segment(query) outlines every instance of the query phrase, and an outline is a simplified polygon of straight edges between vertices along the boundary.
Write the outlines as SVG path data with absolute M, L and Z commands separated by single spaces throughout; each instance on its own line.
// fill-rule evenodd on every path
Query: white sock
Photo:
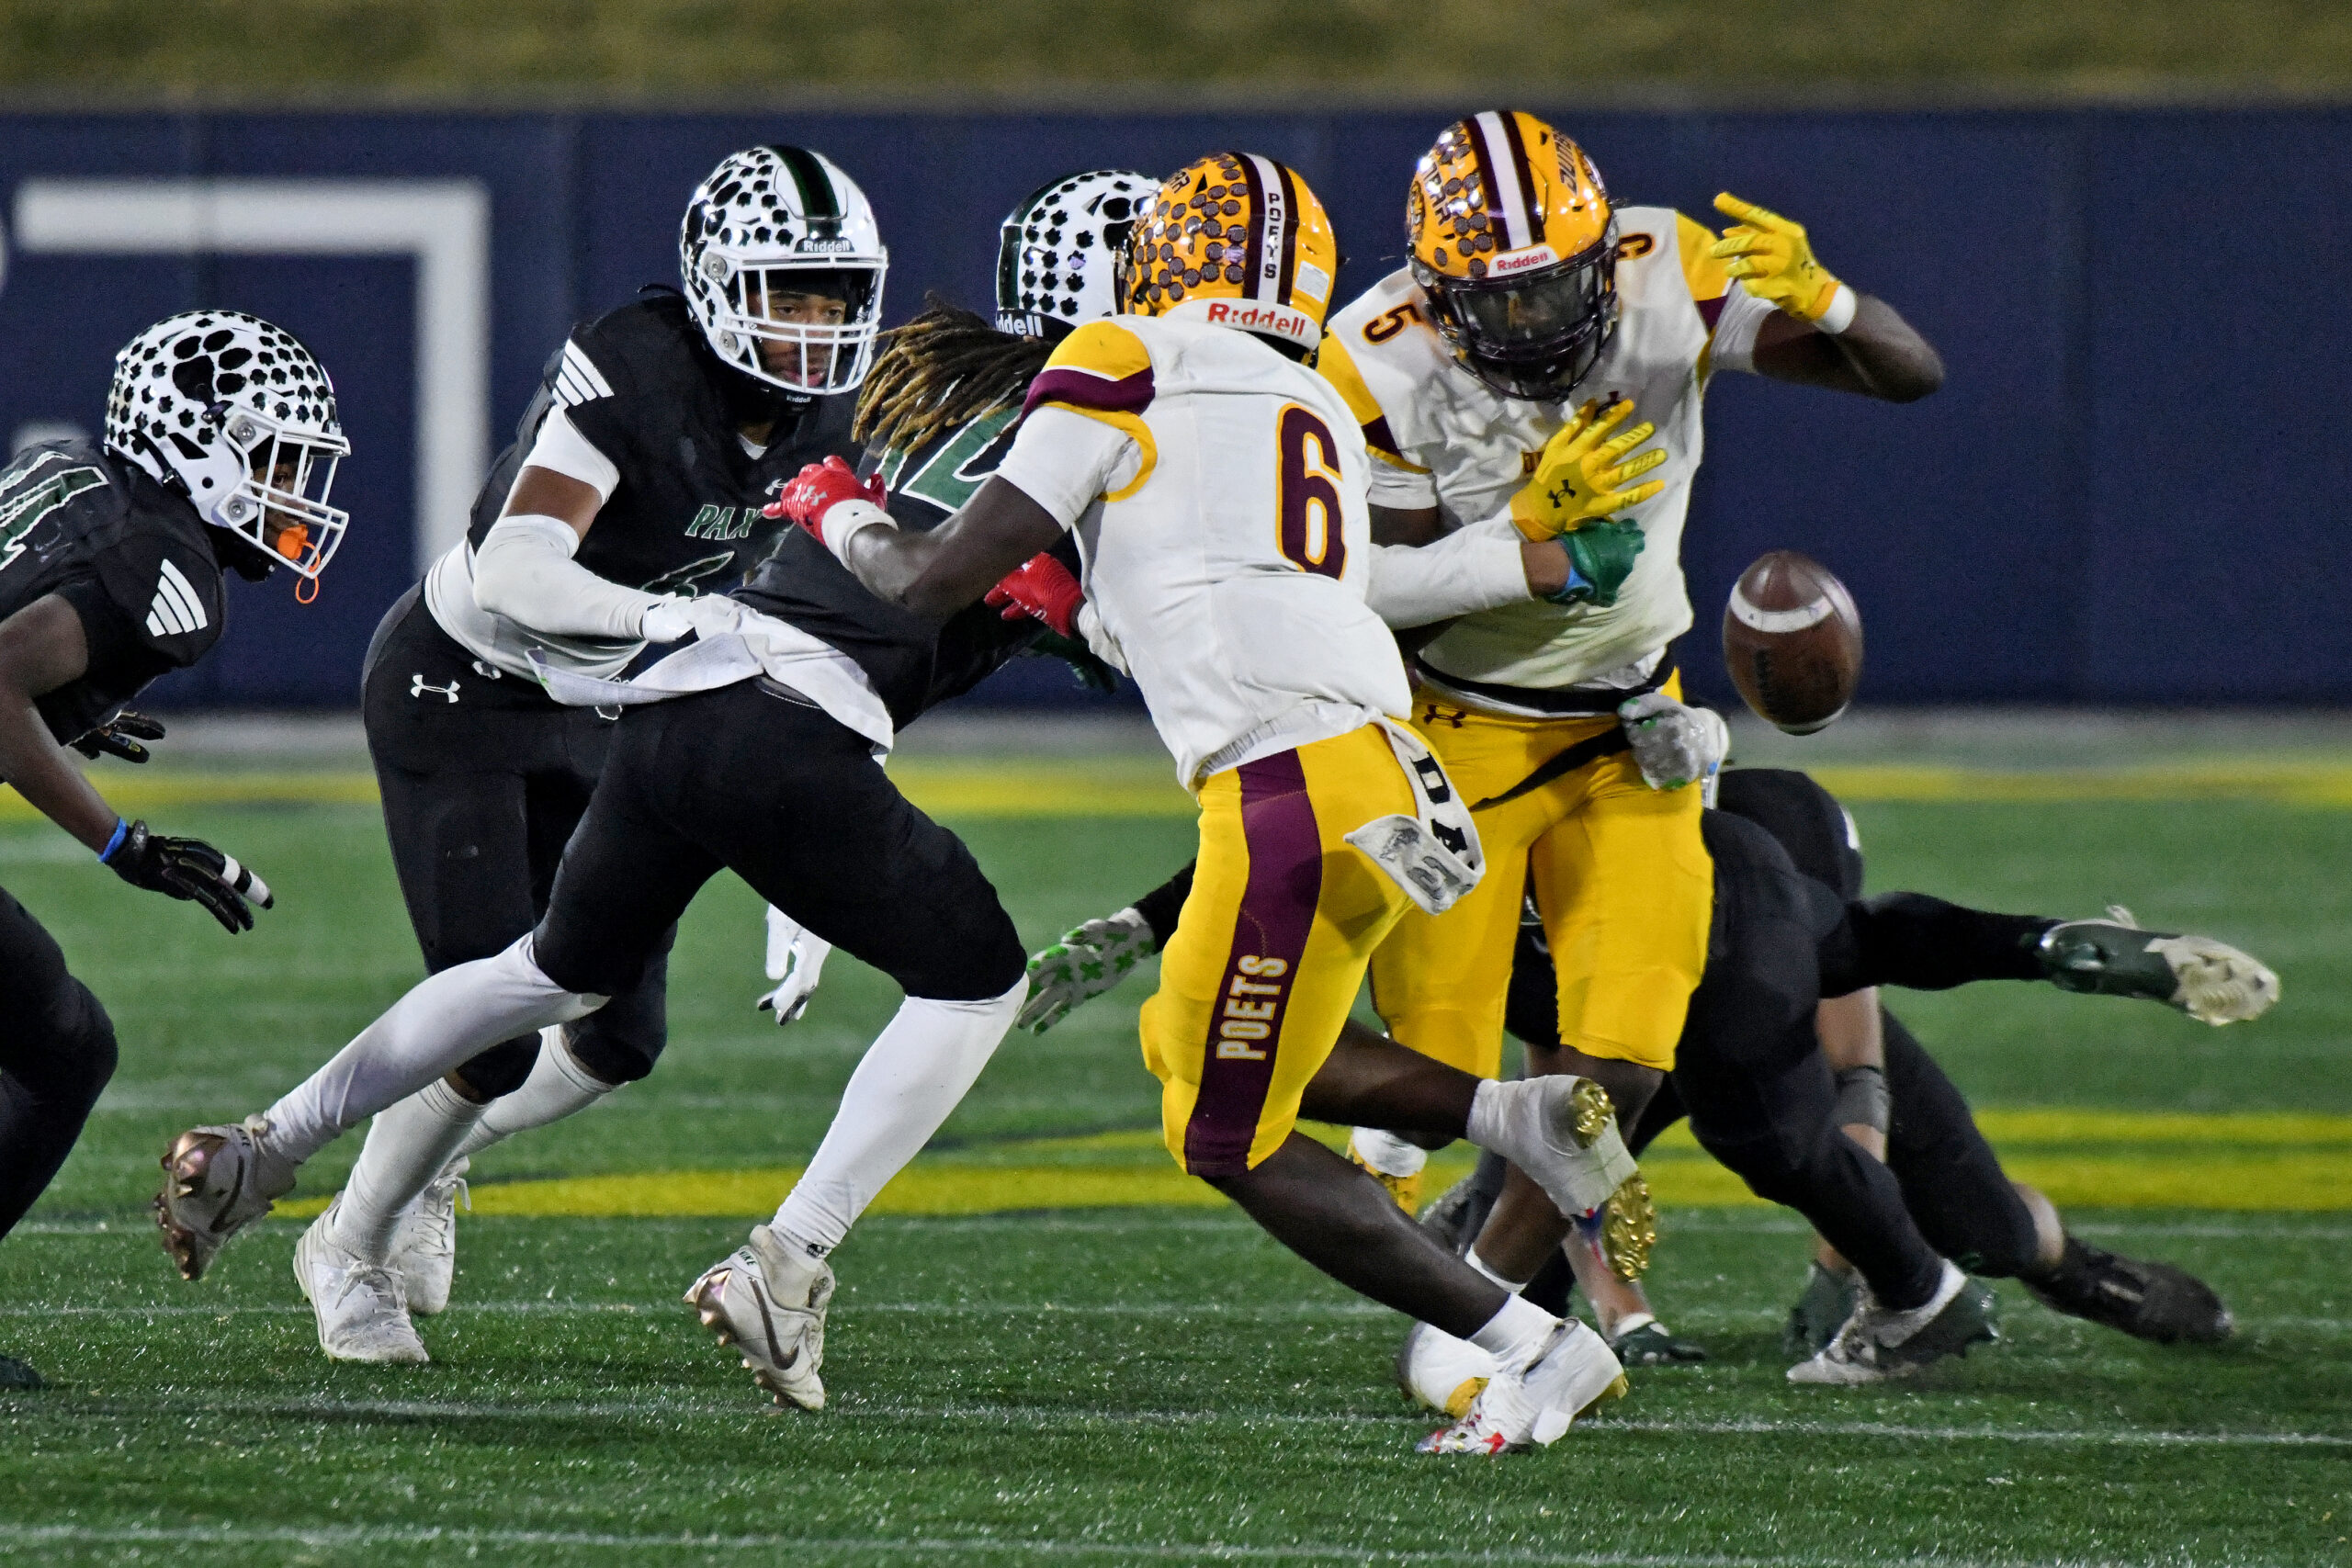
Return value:
M 469 1157 L 517 1133 L 559 1121 L 586 1108 L 619 1087 L 596 1078 L 572 1056 L 560 1024 L 542 1029 L 539 1053 L 524 1084 L 492 1102 L 452 1157 Z
M 1528 1364 L 1561 1321 L 1519 1295 L 1512 1295 L 1488 1322 L 1470 1337 L 1470 1342 L 1496 1358 L 1499 1367 L 1506 1371 L 1519 1371 Z
M 321 1068 L 266 1111 L 272 1145 L 299 1165 L 344 1132 L 418 1090 L 491 1045 L 554 1023 L 571 1021 L 602 1007 L 607 998 L 563 991 L 537 967 L 526 936 L 492 958 L 457 965 L 423 980 Z
M 996 999 L 952 1001 L 909 998 L 868 1049 L 846 1087 L 835 1116 L 808 1168 L 776 1212 L 773 1226 L 786 1245 L 819 1258 L 840 1243 L 864 1209 L 923 1145 L 964 1097 L 1008 1031 L 1027 992 L 1026 976 Z
M 1428 1162 L 1428 1151 L 1385 1129 L 1358 1127 L 1351 1130 L 1350 1146 L 1351 1151 L 1370 1170 L 1396 1179 L 1408 1178 L 1419 1173 Z
M 1529 1280 L 1510 1279 L 1482 1258 L 1474 1246 L 1464 1259 L 1474 1270 L 1514 1294 L 1524 1289 Z
M 441 1171 L 486 1109 L 466 1099 L 442 1078 L 377 1114 L 335 1210 L 333 1235 L 339 1244 L 374 1263 L 386 1262 L 401 1213 Z

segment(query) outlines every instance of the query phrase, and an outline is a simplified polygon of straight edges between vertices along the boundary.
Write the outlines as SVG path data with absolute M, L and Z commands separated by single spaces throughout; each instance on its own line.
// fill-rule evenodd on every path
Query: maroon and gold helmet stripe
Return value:
M 1497 252 L 1509 252 L 1539 243 L 1543 238 L 1533 179 L 1513 113 L 1487 110 L 1464 121 L 1481 184 L 1485 210 L 1494 231 Z
M 1296 185 L 1287 166 L 1258 154 L 1238 152 L 1226 154 L 1240 164 L 1248 197 L 1246 213 L 1249 228 L 1244 262 L 1246 299 L 1265 303 L 1286 304 L 1295 276 L 1299 210 Z

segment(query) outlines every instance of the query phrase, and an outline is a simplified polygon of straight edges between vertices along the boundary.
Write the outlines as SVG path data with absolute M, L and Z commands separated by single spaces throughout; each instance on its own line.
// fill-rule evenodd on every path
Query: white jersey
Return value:
M 1205 322 L 1126 316 L 1083 325 L 1061 343 L 1029 390 L 1026 420 L 998 473 L 1053 513 L 1078 538 L 1090 604 L 1137 683 L 1188 788 L 1217 771 L 1410 712 L 1410 689 L 1393 636 L 1365 600 L 1374 570 L 1364 491 L 1368 460 L 1356 420 L 1332 385 L 1247 333 Z
M 1623 513 L 1642 526 L 1645 547 L 1611 606 L 1560 606 L 1532 600 L 1467 615 L 1419 651 L 1419 662 L 1432 683 L 1477 705 L 1520 714 L 1613 706 L 1604 689 L 1570 697 L 1570 688 L 1638 686 L 1655 671 L 1665 645 L 1691 626 L 1692 615 L 1679 563 L 1679 546 L 1692 483 L 1703 454 L 1702 392 L 1713 368 L 1747 367 L 1747 346 L 1770 306 L 1733 286 L 1703 251 L 1713 234 L 1667 208 L 1619 209 L 1618 320 L 1610 344 L 1570 398 L 1555 403 L 1512 400 L 1490 389 L 1457 361 L 1424 315 L 1422 291 L 1405 270 L 1391 275 L 1334 316 L 1319 364 L 1354 410 L 1373 454 L 1370 501 L 1403 510 L 1436 506 L 1449 533 L 1498 517 L 1526 482 L 1545 443 L 1587 399 L 1634 400 L 1633 423 L 1654 422 L 1668 461 L 1644 478 L 1664 482 L 1662 493 Z

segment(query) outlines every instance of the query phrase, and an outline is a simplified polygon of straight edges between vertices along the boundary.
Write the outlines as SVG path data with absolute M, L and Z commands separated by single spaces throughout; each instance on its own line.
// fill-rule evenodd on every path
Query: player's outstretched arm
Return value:
M 1172 934 L 1193 878 L 1194 866 L 1189 863 L 1165 884 L 1113 915 L 1082 923 L 1030 958 L 1029 991 L 1015 1025 L 1041 1034 L 1086 1000 L 1116 987 L 1143 960 L 1159 952 Z
M 1001 475 L 991 477 L 962 509 L 938 528 L 923 535 L 901 532 L 840 457 L 806 468 L 766 514 L 789 518 L 824 544 L 871 592 L 928 619 L 943 622 L 982 597 L 1008 574 L 1055 543 L 1062 534 L 1061 523 Z
M 37 699 L 84 675 L 88 666 L 88 640 L 79 615 L 65 601 L 50 594 L 0 622 L 0 775 L 34 807 L 99 855 L 99 859 L 134 886 L 201 904 L 232 933 L 254 925 L 249 902 L 268 908 L 273 901 L 267 886 L 231 857 L 199 840 L 151 834 L 145 824 L 121 818 L 67 758 L 38 712 Z
M 1779 312 L 1758 327 L 1751 357 L 1756 372 L 1770 378 L 1853 392 L 1893 402 L 1911 402 L 1937 391 L 1944 378 L 1944 367 L 1936 349 L 1889 304 L 1839 281 L 1818 263 L 1804 226 L 1725 192 L 1715 197 L 1717 209 L 1736 220 L 1711 250 L 1748 292 L 1773 304 Z

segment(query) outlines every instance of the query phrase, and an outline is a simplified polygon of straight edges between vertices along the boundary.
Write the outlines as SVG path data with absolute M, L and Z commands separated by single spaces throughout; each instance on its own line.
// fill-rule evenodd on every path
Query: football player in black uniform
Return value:
M 623 682 L 541 657 L 533 667 L 548 690 L 571 700 L 636 707 L 614 728 L 605 763 L 535 928 L 492 957 L 442 969 L 297 1089 L 243 1125 L 192 1129 L 175 1141 L 166 1197 L 186 1272 L 198 1272 L 228 1237 L 290 1188 L 300 1160 L 372 1112 L 396 1107 L 371 1130 L 365 1165 L 399 1102 L 489 1044 L 616 1007 L 657 959 L 677 914 L 718 868 L 732 868 L 789 919 L 898 979 L 908 998 L 854 1074 L 832 1127 L 773 1224 L 697 1280 L 690 1295 L 706 1323 L 741 1350 L 778 1401 L 821 1406 L 822 1328 L 833 1279 L 824 1259 L 868 1201 L 924 1143 L 987 1062 L 1022 998 L 1023 957 L 1012 924 L 963 843 L 907 803 L 875 761 L 903 724 L 976 682 L 1037 637 L 1035 623 L 978 604 L 941 626 L 874 600 L 821 546 L 793 528 L 733 596 L 696 602 L 698 642 Z M 865 427 L 880 448 L 910 451 L 902 470 L 924 472 L 930 453 L 1019 399 L 1043 354 L 1026 341 L 937 310 L 910 327 L 876 380 Z M 376 1359 L 421 1359 L 386 1228 L 353 1239 L 335 1296 L 329 1353 Z M 463 1144 L 450 1139 L 374 1201 L 394 1217 Z M 935 498 L 898 502 L 900 525 L 922 530 L 946 515 Z M 1101 234 L 1065 237 L 1102 257 Z
M 166 837 L 120 817 L 63 754 L 62 745 L 141 762 L 163 727 L 122 706 L 159 675 L 195 664 L 217 641 L 225 623 L 224 570 L 257 581 L 283 565 L 311 585 L 338 546 L 347 515 L 327 504 L 336 461 L 347 451 L 327 375 L 291 334 L 247 314 L 211 310 L 171 316 L 141 334 L 118 355 L 102 446 L 75 440 L 32 446 L 0 471 L 0 777 L 131 885 L 200 904 L 232 934 L 253 927 L 252 905 L 271 906 L 267 886 L 232 858 L 198 840 Z M 11 1230 L 62 1166 L 117 1062 L 112 1025 L 96 997 L 67 971 L 58 944 L 16 900 L 0 891 L 0 1236 Z M 0 1387 L 39 1386 L 28 1367 L 0 1357 Z
M 1798 969 L 1792 948 L 1773 956 L 1774 925 L 1803 939 L 1802 922 L 1749 913 L 1720 933 L 1728 983 L 1686 1040 L 1699 1054 L 1676 1071 L 1629 1136 L 1629 1146 L 1644 1147 L 1699 1103 L 1704 1142 L 1764 1195 L 1780 1199 L 1807 1181 L 1804 1168 L 1852 1143 L 1892 1171 L 1911 1224 L 1864 1224 L 1902 1247 L 1915 1232 L 1928 1249 L 1984 1276 L 2018 1279 L 2044 1305 L 2159 1343 L 2221 1340 L 2232 1332 L 2231 1314 L 2208 1285 L 2173 1265 L 2113 1255 L 2071 1235 L 2045 1194 L 2007 1178 L 1955 1085 L 1871 987 L 1823 1000 L 1813 1021 L 1818 1050 L 1795 1030 L 1776 1045 L 1767 1029 L 1724 1029 L 1724 1019 L 1753 1019 L 1770 1012 L 1758 983 Z M 1851 818 L 1827 792 L 1802 773 L 1746 768 L 1723 774 L 1719 807 L 1764 829 L 1802 874 L 1851 902 L 1861 897 L 1864 864 Z M 1787 1349 L 1813 1369 L 1802 1381 L 1848 1381 L 1842 1357 L 1824 1357 L 1861 1304 L 1861 1274 L 1824 1241 L 1787 1332 Z M 2062 987 L 2155 994 L 2167 985 L 2172 953 L 2136 952 L 2147 972 L 2132 982 L 2110 974 L 2098 946 L 2130 928 L 2081 921 L 2052 944 L 2041 966 Z M 1538 1050 L 1546 1048 L 1549 961 L 1534 941 L 1518 953 L 1508 1016 L 1511 1032 Z M 1428 1223 L 1468 1243 L 1500 1189 L 1502 1172 L 1483 1161 L 1478 1173 L 1431 1205 Z M 1469 1359 L 1417 1340 L 1398 1362 L 1424 1389 L 1476 1373 Z M 1732 847 L 1736 874 L 1751 887 L 1770 887 L 1780 873 L 1761 838 L 1750 831 Z M 2252 965 L 2243 1009 L 2199 1011 L 2215 1022 L 2252 1014 L 2276 996 L 2276 978 Z M 1587 1265 L 1577 1280 L 1620 1299 L 1611 1306 L 1648 1314 L 1641 1292 Z M 1540 1305 L 1564 1299 L 1570 1283 L 1566 1259 L 1546 1265 L 1525 1289 Z M 1740 1152 L 1770 1127 L 1788 1148 L 1793 1134 L 1813 1129 L 1819 1145 L 1812 1154 Z M 1772 1091 L 1759 1105 L 1725 1105 L 1721 1085 L 1760 1082 Z M 1953 946 L 1951 931 L 1928 927 L 1926 940 Z M 1832 1095 L 1826 1118 L 1818 1114 L 1825 1073 Z M 1888 903 L 1898 911 L 1917 896 L 1896 895 Z
M 1818 1004 L 1890 984 L 1938 989 L 1982 979 L 2049 979 L 2063 987 L 2160 999 L 2213 1023 L 2256 1016 L 2277 997 L 2277 977 L 2246 955 L 2206 939 L 2142 931 L 2122 924 L 1982 913 L 1914 893 L 1860 901 L 1859 852 L 1839 855 L 1847 818 L 1833 798 L 1800 773 L 1746 769 L 1722 775 L 1720 806 L 1702 823 L 1716 866 L 1715 921 L 1707 966 L 1658 1109 L 1644 1113 L 1627 1144 L 1636 1151 L 1687 1114 L 1702 1145 L 1764 1197 L 1800 1209 L 1862 1276 L 1928 1306 L 1897 1313 L 1860 1287 L 1791 1381 L 1847 1383 L 1882 1381 L 1990 1335 L 1990 1296 L 1947 1259 L 1966 1258 L 1978 1272 L 2020 1276 L 2051 1304 L 2155 1337 L 2212 1337 L 2228 1320 L 2205 1287 L 2175 1269 L 2098 1254 L 2064 1236 L 2045 1200 L 2008 1184 L 1957 1090 L 1897 1024 L 1889 1029 L 1876 1093 L 1868 1068 L 1835 1076 L 1815 1032 Z M 1153 952 L 1173 928 L 1190 868 L 1116 917 L 1076 929 L 1034 965 L 1042 981 L 1024 1015 L 1043 1029 L 1125 974 L 1114 962 L 1069 963 L 1071 957 Z M 1399 1360 L 1410 1386 L 1457 1416 L 1470 1404 L 1480 1353 L 1420 1324 Z M 1511 982 L 1511 1029 L 1534 1050 L 1546 1050 L 1554 979 L 1540 934 L 1519 952 Z M 1474 1215 L 1458 1201 L 1440 1213 L 1457 1246 L 1476 1235 L 1492 1192 Z M 1882 1164 L 1847 1130 L 1849 1125 L 1890 1128 L 1894 1130 Z M 1357 1058 L 1343 1051 L 1306 1105 L 1336 1097 L 1338 1072 Z M 1566 1301 L 1563 1268 L 1537 1303 L 1550 1311 Z M 1390 1044 L 1365 1032 L 1354 1043 L 1365 1061 Z M 1485 1266 L 1480 1269 L 1510 1289 L 1528 1286 Z M 2150 1290 L 2165 1299 L 2145 1312 L 2135 1304 Z
M 587 804 L 614 734 L 613 712 L 559 705 L 539 683 L 540 668 L 594 679 L 619 675 L 647 646 L 730 623 L 734 606 L 722 597 L 778 538 L 760 509 L 804 463 L 854 451 L 851 392 L 868 370 L 878 329 L 887 254 L 864 193 L 820 153 L 763 145 L 725 158 L 693 193 L 678 237 L 682 289 L 659 288 L 576 329 L 548 363 L 540 388 L 478 496 L 469 532 L 385 616 L 368 652 L 363 712 L 401 886 L 430 973 L 495 954 L 528 931 L 545 908 L 559 860 Z M 425 1359 L 405 1314 L 373 1308 L 379 1296 L 435 1313 L 448 1300 L 457 1183 L 469 1155 L 514 1130 L 553 1119 L 649 1072 L 665 1042 L 666 931 L 638 979 L 571 1027 L 505 1040 L 377 1119 L 345 1190 L 305 1238 L 295 1267 L 329 1356 L 374 1360 Z M 171 1236 L 183 1273 L 202 1272 L 208 1238 Z

